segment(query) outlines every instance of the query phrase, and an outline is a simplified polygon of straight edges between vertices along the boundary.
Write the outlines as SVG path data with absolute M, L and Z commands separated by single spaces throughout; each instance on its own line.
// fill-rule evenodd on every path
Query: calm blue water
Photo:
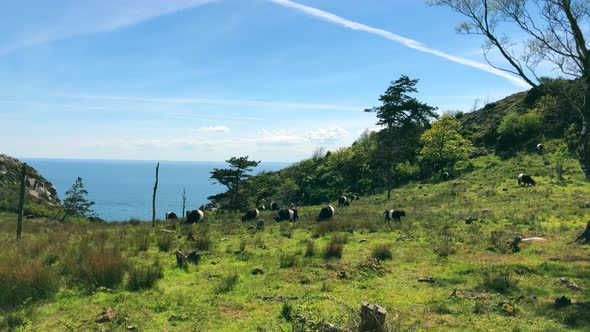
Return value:
M 144 220 L 151 220 L 152 210 L 152 196 L 155 177 L 155 170 L 156 162 L 150 161 L 77 160 L 55 159 L 33 159 L 23 158 L 22 160 L 36 169 L 55 186 L 62 202 L 66 192 L 72 185 L 78 176 L 82 177 L 85 188 L 89 192 L 88 199 L 95 201 L 94 209 L 100 217 L 108 221 L 120 221 L 135 217 Z M 159 179 L 156 201 L 157 217 L 163 219 L 166 211 L 174 211 L 180 216 L 182 212 L 182 189 L 186 187 L 187 199 L 187 209 L 195 209 L 208 202 L 206 197 L 223 191 L 225 187 L 212 183 L 209 179 L 211 171 L 215 168 L 223 168 L 228 166 L 223 162 L 183 162 L 166 161 L 160 162 Z M 262 171 L 275 171 L 287 166 L 287 163 L 263 163 L 255 169 L 254 173 Z

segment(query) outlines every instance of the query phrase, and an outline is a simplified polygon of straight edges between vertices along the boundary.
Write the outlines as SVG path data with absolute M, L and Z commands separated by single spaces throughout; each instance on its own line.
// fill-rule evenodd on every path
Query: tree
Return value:
M 460 123 L 455 119 L 449 115 L 445 114 L 442 118 L 432 124 L 431 128 L 427 130 L 422 134 L 421 139 L 423 146 L 420 152 L 420 156 L 431 164 L 439 164 L 441 170 L 447 167 L 452 167 L 457 161 L 466 159 L 473 151 L 472 143 L 468 140 L 462 137 L 459 132 L 461 128 Z
M 93 201 L 89 201 L 85 196 L 89 193 L 84 187 L 81 177 L 78 177 L 75 182 L 72 186 L 66 193 L 66 197 L 63 203 L 63 207 L 65 214 L 61 219 L 62 223 L 68 216 L 76 216 L 87 217 L 96 216 L 96 212 L 90 208 L 96 203 Z
M 226 203 L 224 207 L 227 209 L 237 209 L 244 208 L 240 202 L 239 198 L 240 194 L 240 183 L 252 176 L 247 172 L 251 172 L 261 161 L 257 161 L 249 160 L 247 155 L 246 157 L 233 157 L 225 161 L 229 164 L 230 168 L 221 169 L 215 168 L 211 173 L 210 179 L 227 187 L 227 192 L 220 194 L 208 197 L 208 199 L 218 201 L 223 201 Z
M 534 88 L 538 88 L 557 96 L 570 107 L 578 111 L 580 117 L 581 127 L 577 149 L 579 162 L 588 181 L 590 178 L 590 51 L 585 28 L 590 18 L 590 2 L 586 0 L 430 0 L 429 4 L 447 6 L 467 17 L 467 21 L 459 25 L 457 29 L 461 33 L 481 35 L 485 40 L 483 47 L 485 57 L 489 64 L 497 69 L 517 75 Z M 569 84 L 545 84 L 542 74 L 547 65 L 571 80 Z M 502 23 L 518 29 L 529 37 L 521 42 L 514 42 L 500 26 Z M 497 50 L 507 62 L 507 66 L 501 67 L 490 62 L 488 56 L 491 50 Z
M 379 99 L 383 105 L 364 110 L 368 112 L 375 112 L 378 119 L 376 124 L 386 127 L 378 133 L 376 148 L 373 152 L 372 163 L 375 173 L 380 175 L 383 179 L 388 192 L 387 197 L 390 198 L 397 165 L 403 162 L 413 160 L 416 155 L 420 135 L 429 125 L 431 119 L 437 117 L 436 108 L 421 102 L 407 94 L 412 93 L 417 93 L 416 85 L 419 81 L 403 75 L 392 83 Z

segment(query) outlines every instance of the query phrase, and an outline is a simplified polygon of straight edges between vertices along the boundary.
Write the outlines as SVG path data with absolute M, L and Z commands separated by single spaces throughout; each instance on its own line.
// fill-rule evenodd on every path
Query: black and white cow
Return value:
M 273 201 L 274 202 L 271 202 L 270 206 L 270 210 L 273 211 L 278 211 L 280 208 L 278 203 Z
M 537 148 L 537 153 L 540 155 L 542 155 L 544 151 L 544 144 L 540 143 L 538 145 L 537 143 L 536 150 Z
M 166 212 L 165 215 L 165 220 L 173 220 L 178 219 L 177 215 L 173 212 Z
M 446 172 L 441 173 L 441 179 L 444 181 L 446 181 L 450 179 L 450 175 L 449 173 L 445 171 Z
M 253 220 L 259 217 L 260 214 L 258 209 L 250 209 L 242 216 L 241 220 L 244 221 L 246 221 Z
M 278 211 L 278 216 L 274 218 L 277 222 L 280 221 L 294 221 L 292 222 L 298 221 L 298 216 L 297 209 L 282 209 Z
M 361 198 L 357 195 L 352 195 L 351 197 L 351 201 L 358 200 Z
M 202 210 L 198 209 L 196 210 L 190 210 L 186 212 L 186 222 L 189 223 L 197 223 L 203 221 L 204 217 L 204 213 Z
M 518 179 L 518 184 L 519 186 L 524 185 L 525 187 L 528 185 L 536 186 L 536 182 L 530 177 L 532 176 L 522 173 L 518 175 L 517 181 Z
M 388 224 L 392 220 L 394 220 L 394 222 L 401 222 L 401 217 L 404 216 L 405 218 L 406 214 L 405 211 L 401 210 L 386 210 L 384 214 L 385 220 Z
M 262 212 L 266 210 L 266 209 L 265 205 L 260 205 L 258 208 L 259 211 Z
M 349 206 L 350 203 L 349 202 L 347 197 L 345 196 L 340 196 L 338 200 L 339 207 L 342 207 Z
M 331 205 L 327 205 L 321 209 L 319 214 L 316 218 L 316 221 L 322 221 L 332 219 L 334 215 L 334 209 Z

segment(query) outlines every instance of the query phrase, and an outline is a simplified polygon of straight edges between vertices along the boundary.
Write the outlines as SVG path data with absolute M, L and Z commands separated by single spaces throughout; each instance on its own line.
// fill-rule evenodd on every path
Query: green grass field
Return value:
M 141 331 L 313 331 L 313 326 L 299 323 L 295 317 L 332 323 L 345 330 L 358 331 L 360 305 L 364 300 L 387 308 L 387 329 L 392 330 L 438 330 L 533 331 L 590 330 L 590 246 L 573 243 L 590 218 L 590 184 L 585 181 L 577 163 L 572 160 L 566 163 L 565 183 L 555 183 L 551 177 L 551 165 L 545 165 L 541 156 L 520 155 L 505 162 L 491 155 L 475 159 L 473 172 L 442 183 L 413 183 L 393 191 L 391 201 L 382 196 L 363 197 L 346 208 L 337 208 L 333 222 L 315 223 L 318 206 L 300 207 L 298 223 L 275 223 L 272 212 L 263 212 L 261 218 L 266 220 L 265 230 L 256 231 L 254 222 L 241 222 L 238 214 L 207 214 L 204 224 L 189 226 L 160 222 L 155 229 L 148 222 L 135 225 L 124 223 L 81 225 L 62 225 L 25 221 L 23 240 L 18 243 L 14 240 L 16 215 L 0 213 L 0 330 L 45 331 L 126 330 L 132 326 Z M 174 252 L 178 249 L 187 252 L 197 248 L 201 256 L 200 263 L 178 268 Z M 400 224 L 385 225 L 383 211 L 394 208 L 406 210 L 407 215 Z M 524 237 L 542 237 L 547 240 L 522 243 L 520 252 L 513 252 L 508 244 L 517 235 Z M 516 175 L 525 170 L 538 182 L 535 187 L 517 187 Z M 98 314 L 110 308 L 118 317 L 104 323 L 95 322 Z M 561 308 L 554 306 L 555 299 L 563 296 L 572 300 L 572 304 Z M 575 291 L 559 280 L 564 276 L 583 290 Z M 435 283 L 417 282 L 417 278 L 434 277 Z M 341 257 L 325 258 L 328 244 L 333 257 L 341 250 Z M 470 216 L 478 219 L 468 226 L 464 219 Z

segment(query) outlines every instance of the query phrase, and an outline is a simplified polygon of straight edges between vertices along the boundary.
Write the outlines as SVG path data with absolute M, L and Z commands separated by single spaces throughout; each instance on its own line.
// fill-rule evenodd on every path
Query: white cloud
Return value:
M 307 132 L 307 137 L 311 142 L 321 144 L 333 144 L 349 135 L 348 131 L 340 127 L 333 127 L 329 128 L 319 128 L 315 130 Z
M 259 131 L 255 141 L 258 144 L 263 144 L 286 145 L 291 145 L 304 144 L 309 142 L 307 138 L 301 135 L 297 135 L 294 131 L 288 130 L 277 130 L 271 131 L 263 129 Z
M 229 127 L 223 125 L 220 125 L 216 126 L 212 126 L 196 128 L 198 132 L 211 133 L 228 133 L 231 131 Z
M 306 14 L 353 30 L 362 31 L 373 34 L 422 52 L 431 54 L 457 63 L 475 68 L 507 79 L 516 85 L 525 88 L 531 88 L 528 84 L 520 78 L 498 69 L 494 68 L 487 64 L 456 56 L 428 47 L 420 42 L 393 33 L 385 30 L 376 28 L 360 23 L 348 20 L 331 13 L 315 8 L 307 6 L 287 0 L 268 0 L 274 3 L 302 12 Z

